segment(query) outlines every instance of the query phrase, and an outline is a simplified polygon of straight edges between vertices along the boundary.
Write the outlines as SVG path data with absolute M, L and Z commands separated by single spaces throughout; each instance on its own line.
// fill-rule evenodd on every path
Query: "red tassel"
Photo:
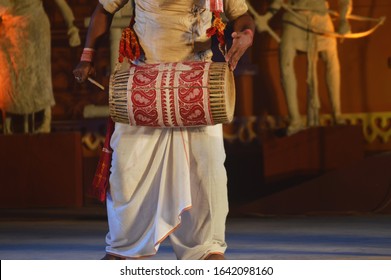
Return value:
M 100 157 L 98 164 L 92 184 L 89 194 L 103 202 L 106 200 L 107 192 L 109 189 L 109 180 L 111 163 L 112 155 L 112 150 L 110 146 L 110 142 L 114 129 L 114 124 L 113 120 L 109 117 L 107 124 L 106 136 L 105 140 L 104 145 L 101 152 Z
M 118 60 L 121 64 L 122 63 L 124 58 L 126 58 L 130 60 L 131 61 L 135 61 L 139 59 L 141 55 L 141 48 L 136 34 L 133 28 L 134 24 L 134 18 L 132 18 L 129 27 L 125 28 L 122 32 L 122 33 L 119 50 L 119 56 Z
M 219 11 L 214 11 L 216 12 L 213 12 L 214 19 L 210 28 L 208 28 L 206 32 L 208 37 L 210 37 L 214 35 L 216 35 L 219 43 L 219 48 L 221 52 L 225 55 L 226 44 L 224 32 L 226 24 L 223 22 Z

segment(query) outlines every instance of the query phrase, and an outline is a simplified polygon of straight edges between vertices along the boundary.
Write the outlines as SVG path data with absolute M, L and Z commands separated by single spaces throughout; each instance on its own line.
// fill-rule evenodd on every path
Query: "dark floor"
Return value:
M 227 242 L 229 247 L 226 253 L 227 259 L 278 260 L 303 260 L 314 259 L 325 260 L 348 259 L 384 259 L 391 260 L 391 215 L 345 215 L 343 216 L 265 216 L 257 217 L 229 218 L 227 222 Z M 0 260 L 24 260 L 28 259 L 45 260 L 55 259 L 59 260 L 98 259 L 102 257 L 104 253 L 105 242 L 104 238 L 107 230 L 104 209 L 93 209 L 65 210 L 58 209 L 48 210 L 31 210 L 27 212 L 23 210 L 0 210 Z M 157 255 L 151 259 L 176 259 L 168 240 L 162 244 Z

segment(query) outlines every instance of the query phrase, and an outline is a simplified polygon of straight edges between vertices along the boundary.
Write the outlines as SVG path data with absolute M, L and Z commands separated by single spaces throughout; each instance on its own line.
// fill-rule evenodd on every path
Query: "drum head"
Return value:
M 236 94 L 235 82 L 234 77 L 233 71 L 230 70 L 227 63 L 226 68 L 226 79 L 225 77 L 226 83 L 226 91 L 225 89 L 226 97 L 226 106 L 227 118 L 227 122 L 231 122 L 233 120 L 235 108 Z

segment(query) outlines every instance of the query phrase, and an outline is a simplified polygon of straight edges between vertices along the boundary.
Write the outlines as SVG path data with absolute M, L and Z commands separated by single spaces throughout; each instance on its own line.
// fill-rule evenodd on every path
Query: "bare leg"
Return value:
M 3 134 L 12 134 L 11 125 L 11 117 L 7 117 L 7 116 L 6 112 L 3 112 Z
M 35 113 L 34 111 L 31 115 L 32 118 L 31 123 L 31 133 L 35 133 Z
M 320 122 L 319 119 L 319 113 L 320 105 L 318 89 L 317 71 L 318 53 L 317 51 L 310 52 L 310 50 L 307 54 L 308 65 L 307 80 L 308 91 L 307 96 L 307 126 L 311 127 L 318 126 Z
M 282 83 L 284 90 L 285 96 L 287 103 L 288 111 L 290 119 L 290 123 L 287 130 L 287 135 L 293 134 L 303 129 L 304 127 L 300 115 L 297 94 L 297 83 L 295 74 L 294 69 L 294 60 L 296 56 L 296 50 L 286 42 L 282 42 L 280 50 L 280 65 L 282 77 Z
M 27 134 L 29 133 L 29 123 L 28 125 L 29 116 L 28 114 L 24 114 L 23 117 L 23 121 L 24 133 Z
M 326 78 L 329 97 L 331 105 L 332 111 L 333 120 L 335 124 L 343 124 L 344 122 L 341 116 L 340 90 L 340 66 L 339 62 L 337 49 L 333 47 L 327 50 L 321 52 L 321 59 L 325 62 L 326 68 Z
M 44 112 L 43 121 L 40 127 L 37 128 L 36 132 L 39 133 L 50 133 L 51 129 L 51 107 L 49 106 L 44 109 Z

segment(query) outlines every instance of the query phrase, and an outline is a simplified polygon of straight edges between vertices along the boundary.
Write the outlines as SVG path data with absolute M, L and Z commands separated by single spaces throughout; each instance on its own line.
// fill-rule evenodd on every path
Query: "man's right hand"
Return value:
M 76 80 L 78 83 L 82 83 L 86 81 L 87 80 L 89 76 L 94 76 L 95 74 L 95 70 L 91 62 L 85 61 L 80 61 L 79 63 L 73 71 L 74 76 Z

